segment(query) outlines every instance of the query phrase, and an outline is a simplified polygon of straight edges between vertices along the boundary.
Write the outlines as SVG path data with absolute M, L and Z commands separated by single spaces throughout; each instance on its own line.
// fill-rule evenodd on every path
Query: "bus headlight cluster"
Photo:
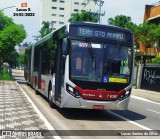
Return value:
M 74 88 L 67 84 L 66 87 L 67 92 L 73 96 L 77 98 L 80 98 L 81 97 L 78 90 Z
M 122 100 L 130 96 L 131 92 L 131 90 L 129 90 L 125 92 L 119 97 L 119 100 Z

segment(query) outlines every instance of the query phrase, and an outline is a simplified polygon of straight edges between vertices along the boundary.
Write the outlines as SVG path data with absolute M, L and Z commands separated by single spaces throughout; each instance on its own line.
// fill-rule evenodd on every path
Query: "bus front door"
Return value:
M 59 40 L 57 49 L 56 64 L 56 68 L 55 83 L 55 101 L 58 101 L 60 104 L 61 100 L 61 91 L 62 77 L 62 71 L 61 73 L 62 69 L 62 48 L 60 44 L 61 44 L 61 40 L 60 42 Z

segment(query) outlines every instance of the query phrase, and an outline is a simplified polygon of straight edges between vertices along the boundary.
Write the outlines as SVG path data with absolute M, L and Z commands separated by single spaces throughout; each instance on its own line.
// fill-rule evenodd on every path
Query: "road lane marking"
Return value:
M 160 114 L 160 112 L 159 112 L 149 109 L 146 110 L 151 111 L 155 113 Z
M 140 97 L 132 95 L 131 96 L 131 97 L 137 99 L 148 102 L 153 103 L 159 105 L 160 105 L 160 103 L 155 102 L 147 99 L 145 98 Z
M 33 102 L 30 98 L 25 92 L 22 88 L 18 83 L 17 81 L 16 83 L 20 88 L 21 90 L 27 98 L 28 100 L 31 104 L 34 109 L 43 121 L 46 126 L 49 130 L 55 130 L 53 127 L 44 116 Z M 53 136 L 54 138 L 55 139 L 61 139 L 60 135 L 59 137 L 57 133 L 57 136 Z
M 145 130 L 153 130 L 149 128 L 140 124 L 133 121 L 129 119 L 118 114 L 112 111 L 108 110 L 107 112 L 113 115 L 126 121 L 139 127 Z

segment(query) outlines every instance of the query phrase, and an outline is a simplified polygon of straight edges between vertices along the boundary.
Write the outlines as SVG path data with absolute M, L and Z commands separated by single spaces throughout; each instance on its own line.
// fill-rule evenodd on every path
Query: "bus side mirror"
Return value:
M 66 59 L 66 55 L 63 55 L 63 58 L 62 58 L 64 62 Z

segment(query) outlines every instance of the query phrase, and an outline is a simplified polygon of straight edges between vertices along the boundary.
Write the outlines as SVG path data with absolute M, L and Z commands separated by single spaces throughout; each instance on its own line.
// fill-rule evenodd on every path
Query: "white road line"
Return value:
M 44 122 L 46 126 L 49 130 L 55 130 L 52 126 L 44 116 L 39 110 L 33 102 L 25 92 L 20 85 L 16 82 L 18 86 L 19 86 L 21 90 L 27 98 L 28 100 L 31 104 L 34 109 L 40 117 Z M 61 137 L 59 136 L 54 136 L 55 139 L 61 139 Z M 57 135 L 58 135 L 58 134 L 57 133 Z
M 106 112 L 108 112 L 113 115 L 122 119 L 126 121 L 139 127 L 145 130 L 153 130 L 147 127 L 137 123 L 131 120 L 120 115 L 116 113 L 109 110 Z
M 137 99 L 148 102 L 153 103 L 159 105 L 160 105 L 160 103 L 155 102 L 147 99 L 145 98 L 140 97 L 132 95 L 131 96 L 131 97 Z
M 155 113 L 160 114 L 160 112 L 159 112 L 149 109 L 146 110 L 151 111 Z

